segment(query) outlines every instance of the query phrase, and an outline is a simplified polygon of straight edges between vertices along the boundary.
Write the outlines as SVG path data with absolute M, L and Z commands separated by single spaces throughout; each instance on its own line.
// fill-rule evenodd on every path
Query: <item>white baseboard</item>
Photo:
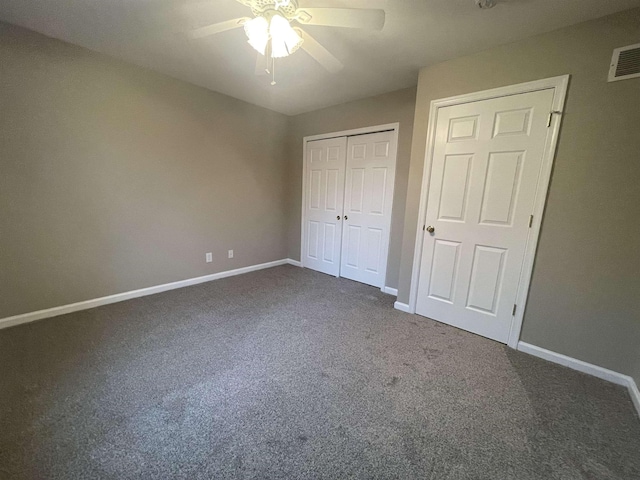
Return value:
M 626 375 L 595 365 L 561 354 L 533 345 L 520 341 L 518 343 L 517 350 L 567 367 L 599 378 L 628 388 L 633 403 L 640 416 L 640 393 L 634 379 L 630 376 Z
M 402 303 L 398 301 L 397 300 L 394 304 L 394 308 L 401 311 L 408 313 L 412 313 L 410 311 L 410 308 L 408 304 Z
M 51 308 L 8 317 L 0 319 L 0 329 L 48 318 L 118 302 L 175 289 L 207 282 L 228 277 L 242 274 L 286 264 L 296 265 L 300 263 L 289 259 L 279 260 L 260 264 L 193 278 L 150 287 L 93 299 Z
M 520 341 L 518 344 L 517 350 L 570 368 L 620 385 L 628 386 L 628 376 L 564 355 L 533 345 Z
M 302 267 L 302 263 L 300 261 L 294 260 L 289 258 L 288 260 L 287 258 L 287 263 L 294 266 L 301 267 Z
M 636 409 L 640 418 L 640 391 L 635 381 L 631 377 L 631 384 L 628 386 L 630 395 Z
M 398 290 L 394 288 L 386 286 L 382 288 L 382 292 L 387 294 L 392 295 L 397 297 L 398 293 Z

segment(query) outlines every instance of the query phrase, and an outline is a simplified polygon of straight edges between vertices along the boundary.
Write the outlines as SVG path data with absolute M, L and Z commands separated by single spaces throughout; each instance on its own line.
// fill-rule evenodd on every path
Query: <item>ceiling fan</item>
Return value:
M 298 25 L 311 25 L 382 30 L 385 22 L 385 11 L 380 9 L 316 8 L 298 7 L 298 0 L 235 0 L 251 9 L 253 17 L 243 17 L 197 28 L 187 33 L 191 39 L 199 39 L 230 30 L 243 27 L 248 38 L 248 42 L 258 53 L 256 65 L 256 75 L 274 74 L 274 59 L 286 57 L 300 49 L 305 51 L 329 72 L 336 73 L 345 66 L 338 59 Z M 275 86 L 275 76 L 271 83 Z

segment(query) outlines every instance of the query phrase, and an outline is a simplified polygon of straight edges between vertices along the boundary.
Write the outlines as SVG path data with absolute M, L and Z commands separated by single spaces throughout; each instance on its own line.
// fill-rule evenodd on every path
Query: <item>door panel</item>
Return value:
M 327 184 L 326 207 L 326 211 L 337 212 L 342 209 L 339 203 L 339 196 L 338 188 L 342 189 L 342 185 L 339 184 L 340 171 L 336 169 L 327 170 Z
M 326 248 L 329 246 L 335 245 L 338 239 L 336 233 L 337 228 L 335 223 L 324 223 L 324 242 L 325 247 L 323 250 L 323 259 L 326 263 L 331 264 L 336 264 L 336 254 L 340 252 L 333 248 Z
M 307 143 L 306 166 L 307 184 L 306 188 L 305 235 L 306 240 L 303 246 L 302 263 L 306 267 L 333 275 L 338 276 L 340 271 L 340 247 L 342 236 L 342 214 L 344 199 L 344 180 L 346 156 L 346 137 L 333 139 L 313 141 Z
M 307 245 L 307 257 L 314 260 L 318 260 L 319 258 L 318 251 L 319 253 L 319 246 L 321 243 L 319 239 L 320 229 L 320 225 L 318 221 L 308 220 Z
M 363 213 L 364 193 L 365 169 L 359 168 L 355 168 L 350 171 L 350 179 L 349 198 L 350 202 L 349 202 L 351 213 Z
M 416 312 L 429 317 L 505 343 L 508 338 L 521 269 L 529 232 L 529 217 L 533 210 L 536 191 L 548 129 L 547 118 L 552 106 L 553 89 L 440 108 L 438 114 L 425 224 L 435 227 L 433 233 L 424 233 Z
M 475 309 L 495 316 L 497 303 L 501 285 L 501 280 L 504 268 L 504 262 L 506 255 L 506 249 L 482 246 L 476 245 L 470 279 L 470 286 L 467 301 L 467 307 L 471 309 Z
M 386 186 L 387 168 L 372 168 L 372 194 L 370 210 L 370 215 L 384 215 L 385 195 Z
M 525 152 L 510 152 L 490 153 L 481 206 L 480 223 L 485 224 L 512 226 L 512 219 L 520 185 L 520 176 Z
M 439 201 L 439 212 L 438 219 L 459 222 L 464 221 L 467 203 L 470 172 L 473 155 L 451 155 L 444 158 L 444 169 L 442 181 L 441 194 Z
M 379 228 L 369 227 L 367 230 L 367 240 L 365 254 L 365 270 L 374 274 L 380 273 L 382 267 L 381 260 L 381 253 L 383 241 L 383 230 Z
M 456 242 L 441 240 L 436 240 L 433 245 L 433 252 L 431 266 L 432 269 L 431 274 L 432 281 L 429 287 L 429 297 L 450 303 L 453 301 L 453 290 L 455 285 L 460 247 L 460 243 Z
M 360 254 L 361 236 L 361 226 L 348 225 L 345 233 L 346 255 L 343 265 L 354 268 L 358 268 L 358 263 Z
M 347 144 L 345 205 L 344 210 L 344 229 L 342 247 L 342 262 L 340 275 L 360 282 L 383 288 L 386 274 L 393 190 L 395 178 L 395 139 L 394 132 L 382 132 L 378 133 L 349 137 Z

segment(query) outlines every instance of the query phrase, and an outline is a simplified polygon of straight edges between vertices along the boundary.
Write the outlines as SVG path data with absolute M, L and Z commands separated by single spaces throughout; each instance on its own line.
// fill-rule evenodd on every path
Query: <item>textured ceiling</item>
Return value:
M 345 64 L 344 70 L 336 74 L 329 74 L 304 52 L 300 51 L 276 64 L 277 86 L 271 86 L 269 78 L 254 76 L 255 53 L 247 43 L 242 29 L 222 33 L 205 39 L 189 40 L 184 33 L 190 28 L 248 15 L 250 9 L 233 0 L 0 0 L 0 20 L 16 24 L 47 35 L 125 60 L 258 105 L 291 115 L 415 85 L 419 68 L 448 59 L 468 54 L 619 11 L 640 6 L 640 0 L 499 0 L 495 9 L 479 10 L 472 0 L 300 0 L 301 6 L 319 6 L 361 8 L 384 8 L 387 13 L 387 23 L 381 32 L 311 26 L 304 28 Z

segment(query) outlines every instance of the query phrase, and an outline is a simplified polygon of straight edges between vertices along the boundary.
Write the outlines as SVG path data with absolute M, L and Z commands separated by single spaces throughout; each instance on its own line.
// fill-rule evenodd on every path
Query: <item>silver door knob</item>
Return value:
M 427 232 L 432 233 L 436 230 L 435 229 L 433 226 L 428 226 L 426 229 Z
M 340 220 L 342 218 L 339 216 L 337 216 L 337 220 Z

